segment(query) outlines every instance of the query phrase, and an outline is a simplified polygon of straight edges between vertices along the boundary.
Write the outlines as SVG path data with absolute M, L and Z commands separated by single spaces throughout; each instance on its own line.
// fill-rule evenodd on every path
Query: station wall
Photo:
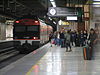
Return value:
M 6 40 L 6 25 L 4 23 L 0 23 L 0 40 Z

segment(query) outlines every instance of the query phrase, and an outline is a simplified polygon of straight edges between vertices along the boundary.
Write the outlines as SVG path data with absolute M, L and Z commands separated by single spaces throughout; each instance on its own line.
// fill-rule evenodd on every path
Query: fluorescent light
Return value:
M 100 5 L 93 5 L 93 7 L 100 7 Z
M 59 25 L 62 25 L 62 20 L 59 20 L 58 24 L 59 22 Z
M 51 2 L 55 0 L 50 0 Z
M 77 20 L 77 16 L 67 16 L 67 20 Z
M 51 2 L 52 6 L 55 7 L 56 7 L 56 6 L 55 2 Z
M 55 23 L 57 22 L 53 21 L 54 24 L 57 24 Z
M 100 2 L 95 2 L 92 4 L 99 5 L 100 3 Z
M 95 1 L 100 1 L 100 0 L 92 0 Z
M 51 19 L 53 18 L 49 17 L 50 20 L 53 20 Z

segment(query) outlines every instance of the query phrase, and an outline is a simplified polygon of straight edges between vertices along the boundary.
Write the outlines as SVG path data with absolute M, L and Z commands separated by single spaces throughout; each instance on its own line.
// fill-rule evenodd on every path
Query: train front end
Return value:
M 37 19 L 33 19 L 23 18 L 25 19 L 16 20 L 14 24 L 13 34 L 13 38 L 18 45 L 15 44 L 15 47 L 22 53 L 28 53 L 32 51 L 34 51 L 34 49 L 38 48 L 40 44 L 40 23 Z

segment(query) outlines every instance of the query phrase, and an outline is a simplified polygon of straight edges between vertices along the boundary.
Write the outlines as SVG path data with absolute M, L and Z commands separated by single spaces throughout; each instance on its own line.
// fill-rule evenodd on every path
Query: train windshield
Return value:
M 39 26 L 15 26 L 15 32 L 33 32 L 36 31 L 34 32 L 39 31 Z
M 26 27 L 24 26 L 16 26 L 15 28 L 15 32 L 25 32 L 26 31 Z
M 28 26 L 27 29 L 27 31 L 38 31 L 39 27 L 37 26 Z

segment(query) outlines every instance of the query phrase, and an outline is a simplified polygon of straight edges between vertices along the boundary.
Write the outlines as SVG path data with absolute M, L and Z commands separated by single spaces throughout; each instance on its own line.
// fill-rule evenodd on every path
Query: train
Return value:
M 48 25 L 42 20 L 37 17 L 38 16 L 32 16 L 26 15 L 20 18 L 15 20 L 13 27 L 13 40 L 15 41 L 14 46 L 17 50 L 19 50 L 20 53 L 29 53 L 33 51 L 49 41 L 49 34 L 54 31 L 53 30 L 52 26 Z

